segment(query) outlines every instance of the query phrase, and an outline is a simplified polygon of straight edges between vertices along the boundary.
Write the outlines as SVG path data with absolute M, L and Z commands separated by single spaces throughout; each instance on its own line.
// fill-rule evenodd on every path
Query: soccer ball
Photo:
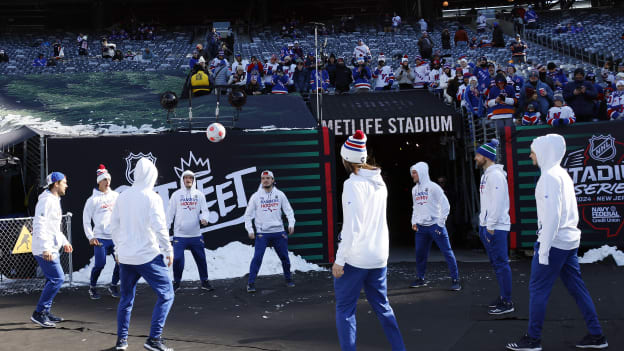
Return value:
M 206 135 L 209 141 L 214 142 L 219 142 L 223 140 L 225 138 L 226 134 L 226 130 L 224 126 L 222 124 L 218 123 L 213 123 L 208 126 L 208 127 L 206 131 Z

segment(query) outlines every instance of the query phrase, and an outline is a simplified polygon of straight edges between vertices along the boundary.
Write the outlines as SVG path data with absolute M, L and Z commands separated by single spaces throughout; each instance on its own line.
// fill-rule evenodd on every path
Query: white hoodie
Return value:
M 510 204 L 509 197 L 508 186 L 506 178 L 506 173 L 503 169 L 503 165 L 495 164 L 487 168 L 481 178 L 480 185 L 480 201 L 481 209 L 479 217 L 479 225 L 486 227 L 489 231 L 497 230 L 510 231 L 510 223 L 509 208 Z
M 341 241 L 336 256 L 335 263 L 343 267 L 347 263 L 352 266 L 363 269 L 373 269 L 386 267 L 389 253 L 389 232 L 387 224 L 387 198 L 388 194 L 386 186 L 380 174 L 381 170 L 373 170 L 359 169 L 358 174 L 352 173 L 344 183 L 342 198 L 343 218 L 343 225 L 341 233 Z
M 44 251 L 51 253 L 54 258 L 58 257 L 59 250 L 65 245 L 70 243 L 61 231 L 62 215 L 62 210 L 60 204 L 60 197 L 53 194 L 47 189 L 39 195 L 37 204 L 35 210 L 35 215 L 33 221 L 32 244 L 32 254 L 36 256 L 42 255 Z
M 252 222 L 253 218 L 258 233 L 275 233 L 284 231 L 284 227 L 282 217 L 282 209 L 288 220 L 288 228 L 294 228 L 295 224 L 294 212 L 285 194 L 274 186 L 270 192 L 266 192 L 261 185 L 256 193 L 252 194 L 250 198 L 244 215 L 245 223 L 245 227 L 248 233 L 254 233 Z
M 412 189 L 413 207 L 413 212 L 411 221 L 412 225 L 417 225 L 430 226 L 436 224 L 441 227 L 444 227 L 450 211 L 450 205 L 446 196 L 440 186 L 430 180 L 428 165 L 424 162 L 418 162 L 410 168 L 410 174 L 414 169 L 418 173 L 419 181 Z
M 550 248 L 554 247 L 563 250 L 571 250 L 579 247 L 581 231 L 577 227 L 579 219 L 577 204 L 573 181 L 567 171 L 560 166 L 561 161 L 566 151 L 565 139 L 560 135 L 556 134 L 548 134 L 548 135 L 536 138 L 531 145 L 531 149 L 536 155 L 541 174 L 536 186 L 535 195 L 537 206 L 538 224 L 539 264 L 548 264 Z
M 101 239 L 112 239 L 111 232 L 109 227 L 113 209 L 119 194 L 111 189 L 104 193 L 100 191 L 96 188 L 86 202 L 83 211 L 83 224 L 84 232 L 88 240 L 96 238 Z M 92 222 L 93 220 L 94 226 L 92 227 Z
M 208 220 L 208 210 L 205 195 L 196 188 L 195 178 L 190 189 L 186 188 L 183 178 L 190 175 L 194 177 L 194 173 L 189 170 L 185 170 L 180 179 L 180 188 L 173 193 L 168 203 L 167 214 L 167 228 L 171 227 L 172 222 L 174 222 L 174 236 L 187 238 L 201 236 L 200 227 L 200 219 Z
M 120 264 L 140 265 L 150 262 L 158 255 L 162 253 L 165 257 L 173 257 L 173 252 L 166 225 L 166 218 L 161 197 L 153 189 L 154 185 L 158 176 L 158 172 L 154 164 L 145 158 L 141 158 L 136 165 L 134 173 L 135 182 L 132 186 L 119 195 L 112 214 L 110 228 L 118 260 Z

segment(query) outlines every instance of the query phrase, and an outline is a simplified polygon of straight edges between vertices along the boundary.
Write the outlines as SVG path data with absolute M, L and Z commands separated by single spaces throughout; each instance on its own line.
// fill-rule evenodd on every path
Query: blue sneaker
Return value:
M 501 300 L 501 302 L 495 307 L 488 310 L 488 314 L 493 315 L 501 315 L 513 312 L 515 311 L 514 305 L 512 301 L 506 302 Z
M 127 339 L 123 338 L 125 339 L 118 339 L 116 343 L 115 350 L 125 350 L 128 348 L 128 344 Z
M 57 325 L 55 323 L 50 321 L 48 318 L 47 314 L 42 312 L 38 312 L 34 311 L 30 319 L 34 323 L 44 328 L 53 328 Z
M 453 279 L 452 282 L 450 289 L 450 290 L 455 291 L 460 291 L 462 288 L 459 279 Z
M 49 320 L 54 323 L 59 323 L 64 321 L 63 317 L 57 316 L 48 311 L 46 314 Z
M 531 338 L 527 333 L 517 342 L 507 344 L 506 347 L 508 350 L 517 351 L 542 351 L 541 343 L 539 339 Z
M 286 281 L 286 286 L 290 288 L 294 288 L 295 287 L 295 283 L 291 280 L 293 279 L 289 279 L 287 280 Z
M 576 345 L 577 348 L 588 349 L 604 349 L 608 347 L 608 343 L 606 337 L 603 335 L 594 335 L 588 334 L 579 342 Z
M 408 287 L 413 288 L 418 288 L 427 286 L 428 282 L 426 281 L 422 278 L 418 278 Z
M 96 287 L 90 287 L 89 290 L 89 295 L 92 300 L 97 300 L 101 298 L 100 294 L 97 291 Z
M 255 284 L 248 284 L 246 289 L 248 293 L 255 293 L 256 291 Z
M 211 285 L 209 281 L 207 280 L 201 282 L 201 288 L 202 290 L 213 291 L 214 289 Z
M 152 338 L 148 337 L 144 345 L 144 348 L 148 350 L 155 351 L 174 351 L 173 348 L 172 348 L 165 346 L 164 341 L 160 338 Z
M 119 285 L 115 285 L 111 284 L 108 288 L 108 292 L 110 293 L 111 297 L 116 298 L 120 298 Z

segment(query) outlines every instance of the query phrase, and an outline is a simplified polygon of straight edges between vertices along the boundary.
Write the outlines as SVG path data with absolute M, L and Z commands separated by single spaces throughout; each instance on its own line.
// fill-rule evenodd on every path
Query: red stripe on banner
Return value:
M 329 262 L 333 264 L 335 260 L 334 241 L 334 233 L 333 210 L 333 202 L 331 170 L 331 162 L 325 162 L 325 175 L 326 197 L 327 219 L 327 230 L 328 254 Z
M 324 149 L 324 155 L 329 156 L 330 154 L 330 149 L 329 136 L 328 127 L 322 127 L 322 133 Z
M 515 224 L 516 222 L 515 190 L 515 184 L 513 162 L 512 152 L 511 133 L 511 127 L 509 126 L 504 127 L 505 133 L 505 143 L 507 166 L 508 186 L 509 190 L 510 206 L 510 218 L 511 224 Z M 518 246 L 516 232 L 510 232 L 510 248 L 515 250 Z

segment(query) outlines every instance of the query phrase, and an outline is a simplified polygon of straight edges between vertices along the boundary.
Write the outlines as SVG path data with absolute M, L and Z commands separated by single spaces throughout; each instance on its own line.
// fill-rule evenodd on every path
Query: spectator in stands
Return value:
M 101 42 L 101 46 L 102 58 L 111 58 L 115 55 L 116 44 L 112 43 L 109 43 L 107 39 L 103 38 Z
M 194 68 L 197 63 L 198 65 L 199 60 L 199 54 L 197 50 L 194 50 L 192 54 L 192 56 L 189 61 L 189 68 L 192 69 Z
M 446 28 L 442 30 L 441 37 L 442 49 L 451 49 L 451 42 L 450 33 L 448 29 Z
M 555 90 L 556 85 L 555 87 L 554 81 L 548 76 L 547 68 L 545 65 L 541 64 L 537 64 L 536 69 L 538 72 L 540 81 L 544 82 L 545 83 L 553 90 Z
M 428 83 L 429 81 L 428 87 L 429 91 L 436 93 L 440 92 L 439 87 L 440 83 L 439 81 L 442 71 L 440 61 L 436 60 L 434 60 L 431 64 L 429 72 Z
M 237 67 L 239 66 L 243 67 L 244 70 L 246 70 L 249 63 L 246 59 L 242 59 L 242 57 L 240 53 L 236 53 L 234 57 L 234 61 L 231 66 L 231 70 L 232 72 L 236 72 L 237 71 Z
M 465 109 L 467 108 L 465 103 L 467 102 L 463 101 L 466 89 L 470 86 L 470 77 L 473 75 L 470 73 L 464 73 L 461 77 L 461 83 L 458 88 L 457 92 L 455 96 L 456 100 L 459 104 L 459 106 Z
M 45 67 L 47 65 L 47 61 L 43 54 L 41 52 L 33 62 L 33 66 L 41 67 Z
M 539 72 L 532 70 L 529 74 L 529 78 L 524 84 L 520 92 L 520 107 L 522 111 L 526 111 L 526 107 L 531 103 L 536 104 L 536 108 L 541 116 L 546 116 L 550 107 L 552 104 L 553 92 L 548 85 L 539 80 Z
M 262 82 L 260 74 L 255 71 L 255 69 L 252 73 L 248 73 L 248 80 L 249 80 L 245 88 L 245 91 L 247 95 L 261 95 L 265 88 Z
M 474 118 L 481 118 L 484 116 L 485 108 L 481 94 L 478 88 L 478 82 L 476 77 L 472 76 L 469 79 L 469 85 L 465 88 L 463 98 L 462 96 L 462 101 L 467 111 L 467 113 L 472 114 Z
M 295 46 L 291 43 L 286 44 L 288 45 L 283 46 L 281 50 L 280 51 L 280 60 L 282 61 L 284 60 L 286 56 L 291 56 L 289 57 L 293 58 L 295 54 L 293 49 L 294 47 Z
M 60 40 L 57 39 L 53 44 L 52 46 L 53 48 L 53 55 L 55 59 L 63 59 L 65 55 L 64 54 L 64 49 L 62 45 Z
M 467 33 L 464 29 L 463 26 L 460 25 L 455 33 L 454 38 L 455 47 L 468 47 L 469 38 Z
M 600 84 L 596 83 L 596 75 L 592 72 L 588 72 L 585 77 L 585 80 L 593 84 L 594 88 L 596 89 L 597 95 L 593 102 L 594 102 L 594 119 L 603 120 L 607 120 L 607 109 L 606 102 L 604 94 L 604 90 Z
M 229 71 L 229 63 L 225 57 L 225 53 L 223 51 L 219 51 L 217 55 L 210 63 L 210 67 L 209 67 L 212 72 L 215 68 L 223 64 L 225 64 Z
M 557 34 L 565 33 L 567 32 L 567 28 L 561 23 L 558 23 L 554 30 L 554 33 Z
M 297 92 L 301 94 L 307 93 L 309 89 L 308 88 L 309 84 L 307 75 L 306 74 L 308 71 L 305 69 L 303 60 L 299 57 L 296 61 L 296 66 L 293 75 L 293 79 L 294 87 Z M 339 63 L 337 70 L 341 67 Z M 343 68 L 344 66 L 344 60 L 343 62 Z
M 385 13 L 383 23 L 383 29 L 384 33 L 387 33 L 392 31 L 392 18 L 389 13 Z
M 212 89 L 208 73 L 204 70 L 205 64 L 205 60 L 200 56 L 199 65 L 194 66 L 191 77 L 190 82 L 191 91 L 194 97 L 198 96 L 207 95 L 211 93 Z
M 294 84 L 293 77 L 296 67 L 296 65 L 292 63 L 291 57 L 290 56 L 286 56 L 283 63 L 281 64 L 284 74 L 287 76 L 288 80 L 287 84 L 288 92 L 295 92 L 296 90 Z
M 478 16 L 476 21 L 477 27 L 477 31 L 478 33 L 482 33 L 486 31 L 487 25 L 487 21 L 486 17 L 483 12 L 480 12 L 479 16 Z
M 561 91 L 563 87 L 568 81 L 566 75 L 562 69 L 558 68 L 554 62 L 550 62 L 547 64 L 548 76 L 552 80 L 554 84 L 554 89 Z
M 289 31 L 286 26 L 282 26 L 280 32 L 281 38 L 292 38 L 291 33 L 290 35 Z
M 449 81 L 454 78 L 454 73 L 451 69 L 450 65 L 445 64 L 442 69 L 438 82 L 439 82 L 438 89 L 442 91 L 442 95 L 446 104 L 449 105 L 452 103 L 453 99 L 447 90 L 449 85 Z
M 6 54 L 5 50 L 1 49 L 0 50 L 0 63 L 7 63 L 9 62 L 9 58 L 8 54 Z
M 353 54 L 354 61 L 356 61 L 357 62 L 360 57 L 364 58 L 365 61 L 368 62 L 372 59 L 371 51 L 367 45 L 365 45 L 362 39 L 359 39 L 357 45 L 354 49 Z
M 380 53 L 378 60 L 378 64 L 372 74 L 374 85 L 374 90 L 390 90 L 395 79 L 394 74 L 391 67 L 386 65 L 386 60 L 384 54 Z
M 520 98 L 520 93 L 522 88 L 524 84 L 524 78 L 521 76 L 516 74 L 516 68 L 513 64 L 509 64 L 507 67 L 507 71 L 506 71 L 508 79 L 508 83 L 510 82 L 516 93 L 516 98 Z
M 517 34 L 523 34 L 524 17 L 526 12 L 523 8 L 516 4 L 513 9 L 512 12 L 514 27 L 514 32 Z
M 371 71 L 363 57 L 357 57 L 357 66 L 354 67 L 352 73 L 354 84 L 355 92 L 358 93 L 366 92 L 370 91 L 371 87 L 371 82 L 372 75 Z
M 143 51 L 142 58 L 141 56 L 142 61 L 150 61 L 152 60 L 154 56 L 150 49 L 149 48 L 145 48 L 144 53 Z
M 229 78 L 231 74 L 227 60 L 223 59 L 216 63 L 216 66 L 211 70 L 211 74 L 214 82 L 216 86 L 227 85 Z M 226 89 L 222 89 L 220 93 L 224 94 L 226 93 Z
M 136 54 L 130 50 L 128 50 L 125 55 L 125 59 L 131 61 L 135 61 Z
M 421 17 L 419 21 L 418 22 L 420 27 L 420 31 L 422 32 L 426 32 L 428 29 L 428 25 L 426 21 Z
M 420 55 L 425 59 L 430 59 L 432 54 L 433 48 L 433 42 L 429 37 L 428 33 L 427 32 L 423 32 L 421 37 L 418 41 L 417 44 L 419 48 Z
M 487 103 L 488 109 L 488 119 L 495 120 L 497 129 L 513 125 L 513 118 L 515 111 L 514 107 L 518 101 L 515 97 L 515 92 L 513 88 L 507 85 L 506 77 L 502 74 L 498 74 L 495 78 L 495 85 L 489 89 L 488 99 Z
M 204 49 L 202 44 L 200 43 L 199 42 L 196 46 L 196 51 L 197 51 L 199 56 L 204 58 L 207 62 L 210 60 L 210 56 L 208 52 L 205 50 Z
M 229 85 L 244 86 L 247 84 L 247 74 L 243 66 L 242 65 L 238 65 L 235 69 L 233 74 L 230 77 L 228 83 Z
M 414 76 L 414 81 L 413 88 L 421 89 L 426 88 L 429 82 L 429 65 L 423 60 L 421 56 L 417 55 L 415 58 L 415 67 L 413 68 Z
M 88 55 L 88 43 L 87 36 L 85 35 L 81 38 L 83 39 L 79 41 L 79 49 L 78 51 L 79 55 L 84 56 Z
M 295 40 L 294 43 L 293 51 L 294 51 L 295 55 L 293 58 L 295 61 L 297 58 L 301 58 L 302 60 L 305 58 L 304 54 L 303 49 L 300 45 L 299 41 Z
M 331 82 L 331 78 L 334 74 L 337 66 L 337 62 L 336 57 L 334 53 L 331 53 L 329 57 L 325 66 L 325 68 L 327 71 L 330 77 L 330 86 L 335 86 Z
M 531 29 L 537 29 L 538 25 L 537 24 L 538 15 L 536 13 L 533 9 L 532 5 L 529 5 L 527 10 L 524 16 L 524 21 L 526 25 L 526 28 Z
M 251 61 L 249 65 L 247 65 L 247 69 L 248 77 L 254 72 L 259 76 L 263 74 L 264 72 L 264 68 L 262 63 L 258 60 L 256 56 L 251 56 Z
M 267 90 L 270 91 L 272 90 L 273 81 L 273 77 L 275 73 L 276 74 L 279 63 L 275 54 L 274 54 L 270 57 L 269 62 L 267 62 L 264 66 L 264 71 L 263 82 Z
M 334 74 L 334 78 L 330 77 L 330 82 L 333 79 L 334 84 L 336 88 L 336 93 L 340 94 L 343 93 L 348 93 L 350 90 L 350 85 L 353 80 L 353 76 L 351 70 L 347 67 L 345 62 L 344 57 L 339 57 L 337 62 L 337 66 Z
M 512 42 L 510 46 L 512 63 L 517 64 L 526 63 L 526 53 L 527 45 L 521 39 L 519 34 L 517 34 L 515 41 Z
M 448 95 L 454 103 L 455 107 L 459 107 L 457 104 L 460 100 L 457 99 L 459 88 L 462 83 L 463 78 L 463 74 L 461 68 L 457 68 L 459 69 L 455 69 L 455 73 L 451 79 L 449 80 L 447 89 L 446 90 L 446 95 Z
M 607 113 L 608 117 L 612 120 L 620 120 L 624 119 L 624 80 L 618 80 L 616 83 L 616 90 L 609 94 L 607 101 Z
M 114 55 L 112 59 L 112 61 L 116 62 L 120 62 L 124 59 L 124 55 L 122 51 L 120 49 L 116 49 Z
M 523 115 L 521 122 L 522 127 L 523 126 L 536 125 L 541 124 L 541 114 L 536 108 L 535 103 L 531 102 L 526 106 L 526 110 Z
M 572 26 L 570 32 L 574 34 L 583 32 L 584 30 L 584 28 L 581 22 L 577 22 L 576 26 Z
M 273 76 L 272 89 L 271 93 L 273 94 L 284 95 L 288 94 L 288 77 L 283 70 L 283 66 L 280 65 L 276 68 L 276 72 Z
M 469 65 L 467 59 L 464 57 L 460 57 L 459 62 L 459 68 L 461 71 L 461 73 L 462 75 L 466 73 L 471 73 L 473 72 L 473 68 Z
M 392 28 L 394 33 L 396 33 L 400 32 L 401 17 L 395 12 L 393 17 L 392 18 Z
M 585 81 L 585 71 L 581 68 L 577 68 L 574 72 L 574 80 L 565 85 L 563 91 L 563 97 L 566 101 L 567 105 L 571 107 L 575 114 L 578 122 L 590 122 L 593 118 L 594 106 L 593 102 L 597 95 L 595 88 L 590 82 Z
M 330 81 L 328 72 L 325 70 L 323 62 L 321 59 L 318 59 L 316 66 L 312 67 L 309 77 L 310 91 L 314 93 L 327 93 L 329 87 Z M 316 70 L 318 66 L 318 71 Z
M 553 99 L 554 101 L 554 106 L 549 109 L 547 117 L 547 124 L 548 124 L 554 127 L 559 126 L 572 124 L 576 122 L 575 112 L 568 106 L 564 106 L 564 97 L 560 94 L 556 94 Z
M 505 43 L 503 31 L 497 21 L 493 23 L 492 42 L 492 46 L 495 47 L 505 47 Z
M 231 58 L 232 54 L 233 54 L 232 50 L 229 48 L 225 42 L 223 42 L 220 47 L 220 49 L 219 53 L 222 52 L 224 53 L 224 58 Z
M 413 89 L 414 79 L 414 73 L 409 64 L 407 54 L 401 59 L 401 63 L 394 75 L 398 83 L 400 90 L 406 90 Z

